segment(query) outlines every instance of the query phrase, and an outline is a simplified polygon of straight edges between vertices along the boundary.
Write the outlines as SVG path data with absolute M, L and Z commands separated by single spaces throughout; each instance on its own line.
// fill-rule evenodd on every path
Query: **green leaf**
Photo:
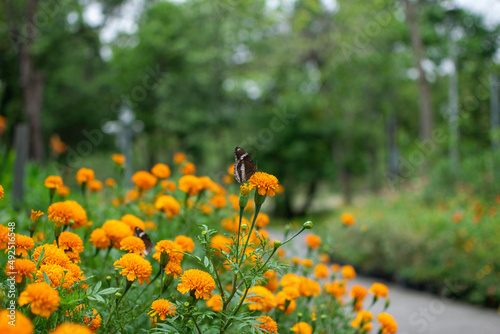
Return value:
M 108 288 L 101 290 L 99 293 L 99 295 L 107 295 L 116 293 L 116 292 L 121 289 L 118 288 Z

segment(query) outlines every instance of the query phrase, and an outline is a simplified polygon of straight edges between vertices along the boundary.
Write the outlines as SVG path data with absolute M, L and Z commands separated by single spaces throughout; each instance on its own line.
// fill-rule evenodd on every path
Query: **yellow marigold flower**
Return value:
M 44 186 L 50 189 L 58 188 L 61 186 L 63 186 L 63 181 L 61 177 L 60 176 L 56 176 L 52 175 L 46 178 L 44 182 Z
M 40 266 L 40 269 L 36 273 L 37 281 L 44 282 L 44 273 L 49 277 L 52 287 L 59 287 L 64 280 L 64 288 L 68 288 L 72 286 L 73 281 L 68 283 L 68 280 L 65 279 L 65 275 L 64 268 L 57 264 L 44 264 Z
M 136 279 L 138 279 L 140 285 L 144 284 L 144 282 L 149 283 L 149 276 L 151 275 L 152 269 L 150 262 L 145 259 L 141 256 L 133 253 L 129 253 L 124 255 L 118 260 L 114 262 L 114 266 L 118 268 L 123 268 L 120 272 L 121 275 L 126 276 L 128 281 L 133 281 Z
M 54 331 L 50 332 L 50 334 L 93 334 L 92 330 L 88 327 L 84 325 L 72 323 L 63 323 L 59 325 L 58 325 Z
M 116 185 L 116 181 L 112 178 L 107 178 L 105 181 L 105 185 L 109 187 L 115 187 Z
M 160 262 L 162 253 L 168 255 L 169 262 L 174 262 L 180 264 L 182 260 L 184 255 L 182 252 L 182 247 L 178 244 L 172 241 L 168 240 L 161 240 L 156 244 L 155 249 L 156 253 L 153 254 L 153 258 L 154 258 Z
M 162 188 L 163 189 L 167 191 L 172 192 L 176 190 L 176 183 L 174 181 L 166 180 L 162 180 L 160 184 Z
M 273 197 L 278 186 L 278 179 L 273 175 L 262 172 L 255 172 L 249 180 L 249 185 L 252 187 L 257 189 L 258 193 L 262 196 L 268 196 Z
M 180 164 L 184 162 L 187 158 L 185 154 L 181 152 L 177 152 L 176 154 L 175 152 L 173 159 L 176 164 Z
M 9 238 L 8 237 L 10 232 L 9 228 L 3 225 L 0 225 L 0 249 L 2 249 L 6 248 L 9 240 L 8 240 Z
M 156 165 L 152 167 L 151 172 L 153 175 L 160 179 L 165 179 L 170 177 L 171 173 L 171 171 L 168 165 L 161 163 L 157 163 Z
M 102 190 L 103 186 L 102 182 L 96 179 L 92 179 L 94 180 L 90 180 L 87 184 L 87 188 L 91 191 L 94 192 L 98 192 Z
M 280 283 L 280 286 L 284 287 L 291 286 L 296 287 L 298 290 L 301 282 L 300 277 L 295 274 L 291 273 L 288 273 L 283 276 Z
M 120 154 L 112 154 L 112 156 L 111 157 L 114 162 L 119 165 L 123 165 L 125 163 L 126 159 L 124 155 Z
M 31 214 L 30 218 L 33 222 L 37 222 L 40 216 L 44 214 L 42 211 L 39 211 L 31 210 Z
M 162 321 L 166 319 L 166 316 L 174 316 L 175 314 L 176 308 L 174 304 L 169 301 L 165 299 L 158 299 L 153 302 L 151 306 L 152 310 L 152 311 L 148 312 L 151 318 L 155 318 L 159 317 Z
M 294 298 L 288 293 L 287 293 L 284 289 L 276 294 L 275 299 L 277 303 L 277 308 L 279 309 L 287 315 L 291 314 L 296 308 L 296 303 Z M 296 291 L 297 291 L 297 289 L 290 287 L 286 289 L 292 289 Z
M 385 284 L 375 282 L 372 285 L 369 289 L 369 293 L 370 292 L 374 294 L 376 298 L 382 297 L 386 298 L 389 292 L 389 291 L 386 285 L 383 285 Z
M 363 300 L 366 296 L 368 292 L 368 290 L 364 287 L 360 285 L 353 285 L 351 288 L 350 296 L 359 300 Z
M 215 312 L 221 311 L 223 307 L 223 303 L 222 300 L 221 295 L 216 294 L 206 301 L 207 308 L 208 307 L 209 307 Z
M 300 323 L 296 323 L 292 328 L 292 330 L 294 333 L 301 334 L 312 334 L 312 327 L 308 324 L 305 322 L 298 322 Z
M 182 282 L 177 286 L 177 290 L 183 294 L 189 292 L 194 295 L 195 298 L 199 299 L 203 298 L 204 300 L 211 298 L 211 292 L 216 288 L 214 279 L 212 277 L 209 273 L 196 269 L 189 269 L 191 270 L 186 270 L 180 278 Z
M 268 316 L 263 315 L 256 319 L 256 320 L 261 322 L 263 324 L 254 325 L 266 331 L 267 333 L 272 334 L 277 334 L 278 332 L 277 324 L 273 319 Z
M 57 194 L 62 197 L 67 197 L 70 193 L 70 188 L 64 185 L 58 188 L 57 189 Z
M 32 261 L 28 259 L 22 259 L 16 258 L 14 261 L 14 266 L 12 267 L 9 265 L 5 266 L 8 268 L 5 270 L 6 276 L 15 276 L 15 283 L 21 283 L 25 277 L 32 277 L 32 275 L 36 270 L 36 264 Z
M 125 203 L 128 203 L 133 201 L 139 198 L 140 194 L 139 191 L 135 190 L 136 189 L 132 189 L 128 191 L 127 191 L 124 198 Z
M 91 233 L 90 238 L 90 240 L 93 246 L 94 246 L 99 249 L 104 249 L 108 248 L 111 244 L 111 240 L 108 237 L 105 231 L 101 228 L 97 228 Z
M 72 220 L 73 223 L 72 228 L 76 228 L 84 226 L 87 222 L 87 216 L 85 211 L 78 203 L 74 201 L 69 200 L 67 201 L 54 203 L 49 207 L 48 212 L 48 218 L 53 221 L 57 225 L 69 225 Z
M 356 277 L 356 273 L 354 268 L 350 265 L 345 265 L 341 267 L 341 272 L 342 276 L 346 279 L 352 279 Z
M 76 253 L 80 253 L 82 252 L 84 248 L 82 239 L 76 234 L 74 233 L 65 231 L 60 234 L 59 239 L 59 247 L 63 250 L 68 250 Z
M 193 175 L 185 175 L 179 179 L 179 190 L 180 190 L 186 193 L 191 196 L 197 195 L 201 190 L 202 186 L 199 181 L 197 177 Z
M 307 268 L 311 267 L 315 264 L 314 263 L 312 260 L 308 259 L 304 259 L 301 261 L 301 265 Z
M 28 285 L 24 291 L 20 295 L 18 301 L 19 305 L 23 306 L 30 303 L 30 308 L 32 313 L 47 318 L 57 309 L 60 303 L 60 299 L 58 291 L 54 289 L 48 284 L 44 282 L 40 282 L 34 283 Z
M 157 210 L 164 212 L 167 216 L 169 218 L 171 218 L 178 215 L 180 211 L 180 205 L 175 198 L 169 195 L 163 195 L 159 197 L 158 197 L 156 201 L 155 202 L 155 206 Z
M 146 171 L 138 171 L 132 176 L 132 180 L 136 187 L 142 190 L 148 190 L 154 187 L 157 181 L 156 177 L 150 173 Z
M 225 196 L 221 195 L 217 195 L 210 199 L 210 204 L 214 206 L 217 210 L 218 209 L 225 207 L 227 204 L 227 202 Z
M 165 274 L 171 276 L 175 278 L 179 277 L 182 273 L 182 268 L 180 264 L 174 261 L 169 261 L 165 267 L 164 268 Z
M 371 312 L 364 310 L 360 310 L 362 311 L 357 312 L 356 317 L 351 323 L 352 328 L 357 328 L 368 331 L 368 332 L 371 330 L 372 324 L 370 323 L 373 318 L 373 314 Z
M 211 238 L 211 247 L 217 250 L 225 252 L 229 252 L 229 247 L 227 247 L 233 243 L 232 239 L 219 234 L 216 235 Z M 220 255 L 220 252 L 216 252 L 216 253 Z
M 307 243 L 309 248 L 313 249 L 317 249 L 321 244 L 321 237 L 318 236 L 313 234 L 310 234 L 306 236 L 306 243 Z
M 352 214 L 348 213 L 343 213 L 341 217 L 341 220 L 344 225 L 349 226 L 355 223 L 355 218 Z
M 125 214 L 127 215 L 122 216 L 120 220 L 124 223 L 128 225 L 132 231 L 135 231 L 136 226 L 137 227 L 142 230 L 144 231 L 146 228 L 146 226 L 143 220 L 139 218 L 134 215 L 130 214 Z
M 2 185 L 0 185 L 0 199 L 3 199 L 4 197 L 4 189 Z
M 96 309 L 92 309 L 92 318 L 90 318 L 86 315 L 84 316 L 83 323 L 93 332 L 95 332 L 100 328 L 102 320 L 101 316 Z
M 94 171 L 91 169 L 85 168 L 81 168 L 81 169 L 77 171 L 76 176 L 77 182 L 80 184 L 86 183 L 94 179 L 95 177 Z
M 332 295 L 336 298 L 340 300 L 342 297 L 346 292 L 346 285 L 343 281 L 337 280 L 336 280 L 331 283 L 328 283 L 324 284 L 324 290 Z
M 5 334 L 31 334 L 35 331 L 32 323 L 30 319 L 20 312 L 14 309 L 14 314 L 11 314 L 9 310 L 0 310 L 0 333 Z M 15 326 L 12 325 L 11 315 L 15 316 Z
M 262 286 L 253 286 L 249 291 L 245 300 L 248 304 L 249 310 L 253 311 L 254 310 L 259 310 L 266 313 L 272 310 L 277 304 L 275 297 L 268 289 Z
M 301 296 L 309 297 L 312 296 L 317 296 L 320 294 L 321 290 L 319 283 L 311 279 L 304 277 L 300 277 L 300 281 L 299 290 Z
M 68 265 L 70 261 L 69 257 L 66 255 L 64 251 L 53 244 L 45 244 L 35 248 L 33 255 L 34 263 L 38 263 L 40 255 L 43 249 L 44 252 L 42 261 L 39 265 L 48 264 L 57 264 L 64 267 Z
M 316 265 L 314 269 L 314 274 L 317 279 L 327 278 L 329 275 L 329 273 L 328 266 L 323 263 L 319 263 L 321 264 Z
M 194 249 L 195 245 L 195 244 L 192 238 L 182 235 L 178 235 L 174 240 L 174 242 L 181 246 L 183 252 L 187 252 L 192 253 Z
M 113 247 L 119 249 L 121 240 L 128 236 L 132 236 L 133 233 L 129 226 L 121 221 L 117 220 L 108 220 L 103 224 L 102 228 L 105 232 L 108 237 L 113 243 Z
M 120 245 L 120 250 L 124 250 L 135 254 L 140 255 L 144 254 L 145 250 L 145 244 L 142 239 L 134 236 L 129 236 L 121 240 Z
M 393 318 L 392 316 L 387 313 L 380 313 L 377 317 L 377 321 L 381 323 L 381 329 L 383 334 L 393 334 L 397 332 L 397 324 Z
M 29 256 L 27 250 L 31 250 L 34 246 L 34 242 L 32 238 L 28 236 L 21 235 L 16 233 L 15 236 L 15 254 L 19 256 L 25 257 Z
M 189 162 L 185 164 L 181 170 L 181 173 L 185 175 L 194 174 L 195 174 L 196 170 L 196 169 L 195 165 L 191 162 Z

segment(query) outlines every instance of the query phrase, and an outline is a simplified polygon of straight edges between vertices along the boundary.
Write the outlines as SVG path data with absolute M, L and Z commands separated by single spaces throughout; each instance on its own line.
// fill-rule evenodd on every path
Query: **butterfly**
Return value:
M 141 239 L 144 243 L 146 247 L 145 251 L 143 253 L 143 257 L 146 257 L 151 251 L 153 247 L 153 244 L 147 233 L 138 227 L 135 227 L 135 236 L 141 238 Z
M 234 177 L 238 183 L 242 183 L 246 181 L 257 171 L 257 167 L 250 156 L 245 150 L 240 147 L 236 147 L 234 153 L 235 157 L 234 172 Z

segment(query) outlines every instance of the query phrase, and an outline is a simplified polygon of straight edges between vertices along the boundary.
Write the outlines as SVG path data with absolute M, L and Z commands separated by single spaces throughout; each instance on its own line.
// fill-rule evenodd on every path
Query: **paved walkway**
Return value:
M 386 312 L 392 314 L 398 325 L 398 334 L 500 334 L 500 315 L 496 310 L 483 308 L 422 292 L 404 288 L 397 285 L 380 280 L 366 277 L 358 277 L 349 284 L 359 284 L 369 288 L 373 282 L 380 282 L 388 285 L 391 304 Z M 307 249 L 305 239 L 306 231 L 285 247 L 287 254 L 304 257 Z M 379 301 L 371 310 L 376 314 L 380 313 L 384 307 Z M 270 231 L 271 237 L 283 240 L 283 234 L 276 231 Z M 378 327 L 374 326 L 373 334 Z

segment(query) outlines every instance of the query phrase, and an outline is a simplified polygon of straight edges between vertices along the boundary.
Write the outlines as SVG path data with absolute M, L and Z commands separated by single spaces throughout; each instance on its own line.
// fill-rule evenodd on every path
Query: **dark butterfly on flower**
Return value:
M 143 257 L 146 257 L 151 251 L 153 247 L 153 244 L 147 233 L 139 228 L 140 227 L 135 227 L 135 236 L 140 238 L 144 243 L 146 247 L 144 253 Z
M 257 167 L 250 156 L 245 150 L 240 147 L 236 147 L 234 153 L 235 157 L 234 172 L 234 177 L 238 183 L 242 183 L 246 181 L 257 171 Z

